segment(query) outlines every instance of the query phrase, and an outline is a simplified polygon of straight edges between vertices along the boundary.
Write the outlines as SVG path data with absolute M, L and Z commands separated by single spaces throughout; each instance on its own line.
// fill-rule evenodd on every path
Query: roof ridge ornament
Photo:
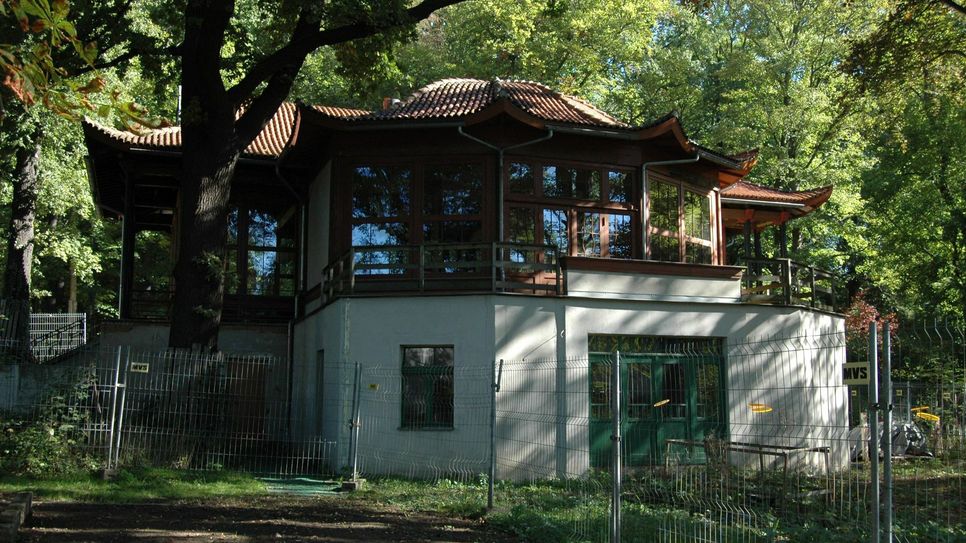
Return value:
M 491 82 L 493 89 L 493 94 L 495 99 L 499 99 L 503 98 L 510 99 L 510 94 L 503 81 L 498 77 L 494 77 Z

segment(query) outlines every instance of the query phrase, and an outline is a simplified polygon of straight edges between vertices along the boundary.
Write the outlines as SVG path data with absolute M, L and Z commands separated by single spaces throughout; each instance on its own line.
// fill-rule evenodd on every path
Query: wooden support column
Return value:
M 787 220 L 789 220 L 790 216 L 788 212 L 780 212 L 779 243 L 780 258 L 788 258 Z
M 759 259 L 763 258 L 762 252 L 761 235 L 760 231 L 756 230 L 754 232 L 754 250 L 755 258 Z
M 119 294 L 118 298 L 120 319 L 131 318 L 131 298 L 133 287 L 135 244 L 137 229 L 135 213 L 134 183 L 131 177 L 125 170 L 125 182 L 124 205 L 122 223 L 122 241 L 120 271 Z
M 752 255 L 751 240 L 754 210 L 745 208 L 744 213 L 743 234 L 744 238 L 743 251 L 743 258 L 747 260 L 751 258 Z

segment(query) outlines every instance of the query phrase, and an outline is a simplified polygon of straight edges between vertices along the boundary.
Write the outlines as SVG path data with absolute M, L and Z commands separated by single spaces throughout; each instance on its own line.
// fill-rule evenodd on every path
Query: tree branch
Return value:
M 957 3 L 952 0 L 937 0 L 942 4 L 963 15 L 966 15 L 966 5 L 962 5 Z
M 269 80 L 279 71 L 280 67 L 295 62 L 300 66 L 308 54 L 323 46 L 336 44 L 370 36 L 382 31 L 420 21 L 439 9 L 458 3 L 464 0 L 423 0 L 421 3 L 405 11 L 400 21 L 386 25 L 379 25 L 367 22 L 357 22 L 330 29 L 319 29 L 300 37 L 293 33 L 292 39 L 284 46 L 259 61 L 238 84 L 228 90 L 228 99 L 237 107 L 250 97 L 262 83 Z

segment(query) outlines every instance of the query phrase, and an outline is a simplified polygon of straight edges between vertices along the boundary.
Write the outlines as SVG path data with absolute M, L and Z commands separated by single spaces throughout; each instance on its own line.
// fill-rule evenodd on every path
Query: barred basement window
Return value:
M 402 384 L 401 429 L 453 429 L 453 405 L 454 401 L 453 374 L 453 346 L 402 346 Z

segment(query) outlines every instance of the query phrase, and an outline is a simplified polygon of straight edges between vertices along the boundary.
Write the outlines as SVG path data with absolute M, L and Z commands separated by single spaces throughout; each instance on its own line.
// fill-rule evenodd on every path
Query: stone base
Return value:
M 11 543 L 16 541 L 18 532 L 21 526 L 30 518 L 32 503 L 32 494 L 29 492 L 23 492 L 15 495 L 11 498 L 0 500 L 0 543 Z
M 365 482 L 365 479 L 356 479 L 352 480 L 342 481 L 341 491 L 353 491 L 360 490 L 363 486 Z

